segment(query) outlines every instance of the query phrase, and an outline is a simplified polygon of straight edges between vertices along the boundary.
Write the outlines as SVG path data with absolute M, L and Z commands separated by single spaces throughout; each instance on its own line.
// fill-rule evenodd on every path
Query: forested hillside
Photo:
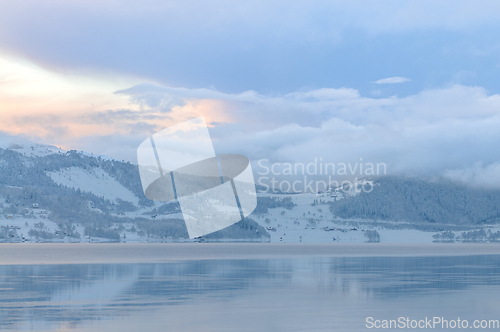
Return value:
M 74 151 L 53 153 L 42 156 L 28 156 L 11 149 L 0 149 L 0 202 L 1 216 L 4 220 L 0 222 L 4 227 L 0 233 L 0 242 L 14 238 L 20 242 L 20 234 L 16 231 L 17 227 L 11 226 L 8 230 L 5 225 L 14 224 L 20 220 L 27 220 L 20 225 L 31 228 L 23 237 L 34 237 L 40 240 L 52 241 L 56 239 L 70 238 L 78 240 L 84 237 L 109 239 L 115 241 L 122 241 L 126 230 L 132 230 L 138 238 L 154 240 L 171 239 L 187 239 L 188 235 L 178 203 L 173 202 L 164 204 L 151 201 L 144 196 L 137 166 L 130 163 L 97 156 L 91 156 Z M 91 190 L 84 191 L 78 186 L 85 187 L 84 179 L 71 178 L 86 173 L 89 179 L 100 181 L 99 176 L 116 183 L 115 187 L 131 193 L 136 203 L 118 198 L 112 199 Z M 225 238 L 252 239 L 269 237 L 266 230 L 251 219 L 247 219 L 216 235 L 216 238 Z M 50 175 L 59 173 L 65 175 L 72 185 L 66 186 L 56 183 Z M 48 220 L 57 223 L 57 229 L 49 229 L 46 224 Z
M 330 203 L 330 211 L 335 215 L 341 218 L 356 218 L 429 223 L 454 224 L 471 224 L 497 223 L 500 219 L 500 190 L 473 189 L 464 185 L 454 183 L 446 180 L 426 181 L 414 178 L 385 177 L 377 181 L 372 192 L 367 194 L 363 192 L 356 196 Z
M 11 149 L 0 149 L 0 242 L 41 241 L 188 241 L 188 234 L 179 205 L 175 202 L 154 202 L 144 197 L 137 166 L 130 163 L 73 151 L 66 152 L 58 150 L 47 154 L 27 155 Z M 270 236 L 267 230 L 275 233 L 283 229 L 283 236 L 303 228 L 307 232 L 315 232 L 319 222 L 332 223 L 350 219 L 404 222 L 421 225 L 475 225 L 479 227 L 500 222 L 500 190 L 475 189 L 444 180 L 430 181 L 414 178 L 386 177 L 377 180 L 371 193 L 362 192 L 358 195 L 321 193 L 321 199 L 314 194 L 300 195 L 284 195 L 264 193 L 259 196 L 257 208 L 250 217 L 218 232 L 203 237 L 207 241 L 243 240 L 268 241 Z M 329 205 L 330 214 L 320 209 L 317 201 Z M 300 227 L 303 218 L 310 220 Z M 334 226 L 327 225 L 328 231 Z M 314 225 L 309 221 L 314 219 Z

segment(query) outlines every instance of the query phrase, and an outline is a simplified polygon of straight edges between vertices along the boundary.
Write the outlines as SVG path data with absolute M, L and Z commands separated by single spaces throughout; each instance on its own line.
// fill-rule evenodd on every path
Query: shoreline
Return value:
M 124 244 L 120 243 L 88 244 L 83 243 L 67 244 L 52 243 L 36 244 L 23 243 L 21 244 L 0 244 L 0 265 L 100 264 L 164 263 L 195 260 L 266 259 L 300 258 L 315 257 L 335 258 L 346 257 L 429 257 L 452 256 L 489 255 L 500 255 L 500 244 L 492 243 L 458 243 L 448 244 L 444 243 L 422 244 L 369 243 L 357 244 L 290 244 L 282 243 L 278 244 L 270 243 L 150 243 L 146 244 L 136 243 Z

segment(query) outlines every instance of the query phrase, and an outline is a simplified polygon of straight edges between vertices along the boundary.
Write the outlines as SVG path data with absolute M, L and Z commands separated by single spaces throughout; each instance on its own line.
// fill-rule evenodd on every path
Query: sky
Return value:
M 476 185 L 500 188 L 500 157 L 497 151 L 500 136 L 500 1 L 239 1 L 132 1 L 120 0 L 98 1 L 0 1 L 0 131 L 68 149 L 77 149 L 136 162 L 136 148 L 145 138 L 164 127 L 203 115 L 209 124 L 215 150 L 219 153 L 242 153 L 255 162 L 264 158 L 277 163 L 306 163 L 318 159 L 335 163 L 384 162 L 391 173 L 442 176 Z

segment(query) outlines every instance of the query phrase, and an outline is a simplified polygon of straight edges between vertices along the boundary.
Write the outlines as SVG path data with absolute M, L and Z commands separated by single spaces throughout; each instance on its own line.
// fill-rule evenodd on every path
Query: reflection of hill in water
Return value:
M 375 296 L 386 297 L 397 297 L 439 290 L 458 290 L 465 289 L 470 286 L 487 285 L 500 285 L 500 256 L 490 255 L 483 255 L 479 256 L 439 257 L 382 257 L 360 258 L 336 258 L 329 261 L 328 268 L 330 277 L 341 276 L 349 281 L 355 280 L 361 284 L 364 291 Z M 331 284 L 326 286 L 334 291 L 336 287 Z M 330 281 L 336 279 L 331 277 Z
M 471 256 L 466 257 L 386 258 L 335 258 L 244 260 L 209 260 L 159 264 L 122 264 L 15 266 L 0 266 L 0 281 L 1 295 L 0 328 L 13 328 L 20 321 L 42 326 L 63 322 L 73 325 L 83 321 L 104 319 L 162 306 L 198 303 L 202 299 L 235 298 L 250 289 L 253 294 L 273 290 L 280 290 L 286 292 L 302 291 L 328 293 L 334 298 L 362 293 L 364 298 L 403 298 L 409 295 L 420 296 L 430 292 L 465 290 L 472 286 L 489 285 L 500 285 L 500 256 Z

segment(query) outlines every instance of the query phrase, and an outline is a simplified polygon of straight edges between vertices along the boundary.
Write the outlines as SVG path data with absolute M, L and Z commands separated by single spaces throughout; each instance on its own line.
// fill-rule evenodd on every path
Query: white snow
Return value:
M 46 144 L 42 144 L 36 143 L 28 139 L 19 136 L 13 135 L 0 131 L 0 148 L 13 150 L 29 157 L 33 157 L 44 156 L 58 153 L 62 154 L 67 152 L 67 151 L 52 145 Z M 78 151 L 78 153 L 87 156 L 97 158 L 99 157 L 104 160 L 112 160 L 123 161 L 104 155 L 97 155 L 89 153 L 82 151 Z
M 5 215 L 0 215 L 0 226 L 14 228 L 19 236 L 28 239 L 30 238 L 28 234 L 30 229 L 35 229 L 35 223 L 43 222 L 45 228 L 48 232 L 53 233 L 59 228 L 55 222 L 51 221 L 46 218 L 40 218 L 38 213 L 34 218 L 27 218 L 16 216 L 11 217 L 13 218 L 6 218 Z M 62 241 L 57 239 L 56 241 Z
M 353 192 L 337 192 L 334 199 L 329 193 L 315 194 L 310 193 L 290 195 L 259 194 L 259 196 L 282 198 L 290 196 L 293 202 L 297 205 L 290 210 L 282 208 L 269 209 L 267 214 L 260 215 L 252 214 L 249 218 L 255 219 L 262 227 L 274 229 L 267 232 L 271 235 L 271 242 L 278 242 L 295 243 L 299 242 L 314 243 L 358 243 L 367 242 L 368 238 L 364 234 L 364 230 L 375 230 L 380 234 L 380 243 L 432 243 L 435 232 L 426 232 L 412 229 L 394 230 L 389 227 L 385 228 L 378 225 L 359 225 L 346 224 L 346 220 L 336 218 L 329 210 L 329 205 L 322 202 L 334 201 L 336 199 L 343 199 L 348 195 L 357 195 Z M 313 206 L 314 200 L 321 203 Z M 358 220 L 365 223 L 369 220 Z M 332 229 L 325 232 L 325 228 Z M 312 218 L 313 224 L 309 223 Z M 391 222 L 386 225 L 390 226 Z
M 100 168 L 93 168 L 89 170 L 85 170 L 77 167 L 70 167 L 61 170 L 47 173 L 53 181 L 64 186 L 77 189 L 79 188 L 81 191 L 93 193 L 95 195 L 115 202 L 119 199 L 130 202 L 137 205 L 139 200 L 130 190 L 126 188 Z

